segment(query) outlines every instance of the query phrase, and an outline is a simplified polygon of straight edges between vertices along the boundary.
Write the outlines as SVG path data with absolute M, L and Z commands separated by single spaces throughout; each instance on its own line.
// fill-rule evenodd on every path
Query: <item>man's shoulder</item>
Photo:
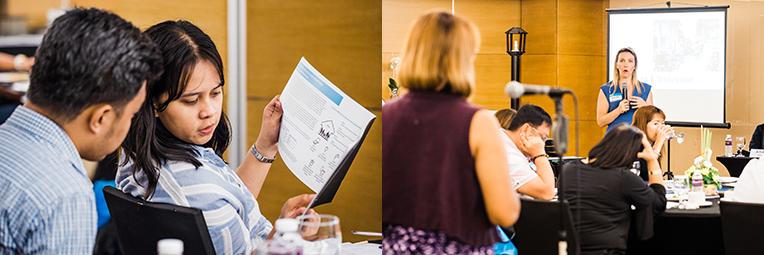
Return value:
M 0 146 L 0 184 L 2 188 L 1 194 L 2 208 L 12 204 L 23 204 L 31 208 L 40 209 L 48 208 L 60 201 L 76 197 L 93 196 L 92 185 L 87 177 L 78 172 L 68 161 L 55 159 L 56 155 L 49 155 L 45 158 L 33 153 L 26 153 L 9 149 L 5 146 Z
M 2 198 L 0 198 L 0 207 L 3 210 L 10 210 L 22 212 L 20 215 L 24 215 L 29 216 L 57 212 L 59 207 L 64 206 L 75 209 L 90 210 L 90 207 L 81 207 L 65 205 L 67 203 L 94 204 L 94 192 L 88 187 L 60 188 L 69 185 L 82 185 L 77 183 L 64 183 L 66 182 L 54 183 L 46 182 L 40 179 L 30 180 L 26 183 L 9 179 L 4 176 L 0 178 L 0 185 L 3 185 Z

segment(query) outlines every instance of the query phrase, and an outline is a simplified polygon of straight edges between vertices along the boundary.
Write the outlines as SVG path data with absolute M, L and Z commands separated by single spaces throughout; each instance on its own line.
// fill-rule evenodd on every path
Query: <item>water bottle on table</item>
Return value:
M 703 177 L 699 171 L 695 171 L 691 177 L 691 191 L 688 196 L 688 201 L 689 203 L 697 206 L 705 201 L 705 195 L 703 191 Z
M 691 179 L 692 186 L 691 189 L 692 192 L 700 191 L 701 193 L 703 190 L 703 178 L 699 171 L 695 171 L 692 176 Z
M 732 136 L 731 134 L 727 134 L 725 140 L 725 157 L 732 157 L 733 155 L 733 146 L 732 148 L 733 142 Z
M 278 219 L 275 224 L 276 229 L 276 233 L 272 239 L 258 246 L 256 252 L 257 255 L 303 255 L 303 243 L 304 241 L 299 233 L 299 221 L 295 219 L 282 218 L 284 219 Z

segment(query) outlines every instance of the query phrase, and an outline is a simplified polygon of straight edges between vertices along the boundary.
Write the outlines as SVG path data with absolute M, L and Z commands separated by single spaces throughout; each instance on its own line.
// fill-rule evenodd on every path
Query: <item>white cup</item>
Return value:
M 688 195 L 688 203 L 695 205 L 698 205 L 704 202 L 705 202 L 705 196 L 704 192 L 700 191 L 695 191 L 693 192 L 689 192 Z

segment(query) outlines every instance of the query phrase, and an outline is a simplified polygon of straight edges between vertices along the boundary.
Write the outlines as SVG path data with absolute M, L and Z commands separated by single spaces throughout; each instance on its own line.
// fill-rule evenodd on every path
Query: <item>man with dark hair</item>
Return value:
M 155 45 L 133 25 L 114 14 L 96 9 L 74 9 L 55 20 L 47 31 L 37 52 L 36 62 L 32 69 L 27 103 L 17 109 L 0 128 L 0 196 L 0 254 L 92 254 L 96 233 L 96 212 L 92 186 L 80 158 L 97 161 L 118 148 L 130 127 L 132 116 L 142 107 L 146 92 L 146 82 L 155 79 L 161 72 L 161 59 Z
M 552 122 L 550 115 L 540 107 L 528 104 L 523 106 L 518 109 L 509 126 L 509 130 L 504 130 L 506 136 L 504 136 L 507 149 L 510 173 L 512 181 L 517 192 L 530 196 L 537 199 L 549 200 L 553 198 L 555 194 L 554 189 L 554 176 L 551 165 L 548 160 L 548 156 L 544 149 L 545 141 L 549 135 Z

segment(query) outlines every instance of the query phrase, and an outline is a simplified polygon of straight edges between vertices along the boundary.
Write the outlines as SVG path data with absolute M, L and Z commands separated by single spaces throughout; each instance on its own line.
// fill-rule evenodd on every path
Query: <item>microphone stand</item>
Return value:
M 563 111 L 562 100 L 562 95 L 550 95 L 555 103 L 555 116 L 556 120 L 553 126 L 553 132 L 555 144 L 555 149 L 559 155 L 560 159 L 560 169 L 558 174 L 559 184 L 558 182 L 559 219 L 558 244 L 558 254 L 567 254 L 567 234 L 565 226 L 565 209 L 564 205 L 565 203 L 564 192 L 562 192 L 563 176 L 564 170 L 562 166 L 564 165 L 563 157 L 567 150 L 567 144 L 568 120 Z
M 576 111 L 575 114 L 576 120 L 575 124 L 576 138 L 576 156 L 579 156 L 579 127 L 578 122 L 579 118 L 577 96 L 568 90 L 558 90 L 548 91 L 541 93 L 546 94 L 555 101 L 555 120 L 552 124 L 552 130 L 554 138 L 554 147 L 560 157 L 560 165 L 564 166 L 563 158 L 568 148 L 568 119 L 563 112 L 562 97 L 567 93 L 572 95 Z M 566 202 L 563 190 L 563 180 L 564 168 L 561 167 L 558 174 L 558 189 L 559 211 L 558 254 L 568 254 L 568 249 L 567 245 L 568 235 L 576 233 L 567 233 L 566 226 Z M 510 97 L 515 98 L 522 96 L 524 92 L 516 93 L 505 89 Z M 577 246 L 572 253 L 578 254 Z M 577 181 L 580 181 L 580 176 L 578 176 Z M 508 84 L 510 87 L 512 84 Z
M 667 153 L 666 151 L 667 157 L 667 171 L 662 174 L 667 177 L 668 180 L 672 180 L 674 179 L 674 175 L 672 171 L 671 172 L 670 157 L 671 153 L 670 152 L 670 148 L 671 140 L 673 140 L 674 139 L 669 139 L 666 141 L 667 145 Z

